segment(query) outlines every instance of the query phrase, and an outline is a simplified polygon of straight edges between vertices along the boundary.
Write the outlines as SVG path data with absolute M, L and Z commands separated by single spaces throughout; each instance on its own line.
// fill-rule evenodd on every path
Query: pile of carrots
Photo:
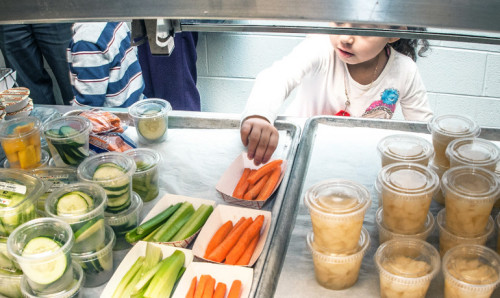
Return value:
M 192 280 L 186 298 L 224 298 L 225 296 L 227 286 L 223 283 L 219 282 L 215 288 L 216 280 L 210 275 L 201 275 L 199 282 L 198 283 L 196 275 Z M 242 284 L 241 280 L 234 280 L 229 291 L 227 298 L 236 298 L 240 297 L 240 295 Z
M 278 184 L 281 173 L 281 165 L 283 161 L 280 159 L 276 159 L 255 170 L 251 170 L 250 168 L 245 168 L 243 173 L 233 192 L 232 196 L 239 199 L 260 201 L 265 200 L 271 195 L 276 185 Z
M 225 222 L 216 232 L 212 237 L 207 246 L 205 253 L 204 258 L 212 261 L 222 263 L 233 265 L 248 265 L 258 243 L 260 236 L 260 232 L 264 223 L 264 215 L 258 215 L 254 220 L 250 217 L 247 218 L 243 217 L 239 219 L 237 223 L 233 226 L 232 220 Z

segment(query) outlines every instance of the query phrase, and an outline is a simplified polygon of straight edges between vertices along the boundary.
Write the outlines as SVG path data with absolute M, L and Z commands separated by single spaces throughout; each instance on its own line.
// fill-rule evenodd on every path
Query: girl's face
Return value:
M 393 38 L 373 36 L 363 36 L 341 35 L 330 35 L 330 41 L 341 60 L 346 63 L 354 65 L 363 63 L 374 59 L 383 50 L 387 43 L 391 43 L 396 41 L 400 38 Z M 385 28 L 384 26 L 362 25 L 356 25 L 355 28 Z M 346 23 L 334 23 L 333 25 L 337 27 L 344 27 L 349 28 L 353 27 L 352 24 Z

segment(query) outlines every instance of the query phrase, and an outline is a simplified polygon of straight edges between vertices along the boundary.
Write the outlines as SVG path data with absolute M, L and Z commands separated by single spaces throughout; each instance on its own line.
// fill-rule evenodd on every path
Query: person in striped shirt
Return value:
M 130 30 L 125 22 L 89 22 L 87 23 L 75 23 L 73 27 L 73 37 L 67 50 L 67 56 L 70 72 L 70 79 L 75 97 L 73 101 L 73 105 L 80 105 L 104 107 L 126 107 L 143 98 L 144 83 L 141 68 L 137 58 L 137 49 L 131 46 Z

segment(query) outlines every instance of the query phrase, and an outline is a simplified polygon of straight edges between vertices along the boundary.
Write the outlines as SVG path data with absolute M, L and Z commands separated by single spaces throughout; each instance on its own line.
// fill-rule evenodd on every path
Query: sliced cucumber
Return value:
M 68 260 L 65 254 L 62 251 L 50 261 L 41 263 L 36 262 L 26 263 L 23 266 L 23 273 L 34 282 L 43 285 L 47 285 L 53 283 L 63 276 L 67 268 Z M 58 242 L 45 236 L 40 236 L 32 239 L 26 244 L 21 255 L 26 256 L 31 255 L 57 251 L 62 245 Z
M 161 138 L 165 133 L 167 129 L 167 120 L 163 117 L 158 117 L 156 118 L 147 118 L 139 120 L 137 128 L 139 132 L 145 139 L 150 140 L 157 140 Z
M 78 131 L 73 128 L 69 126 L 61 126 L 59 129 L 59 134 L 63 137 L 70 137 L 75 135 L 79 133 Z
M 102 180 L 108 180 L 112 179 L 117 178 L 123 175 L 125 171 L 120 167 L 116 166 L 106 166 L 100 165 L 96 170 L 93 175 L 93 180 L 97 181 Z
M 75 245 L 79 243 L 87 240 L 91 238 L 94 234 L 98 232 L 103 232 L 104 234 L 104 219 L 100 218 L 101 219 L 92 220 L 88 222 L 74 233 L 75 237 Z M 96 246 L 99 244 L 101 243 L 97 243 Z
M 89 209 L 93 208 L 94 204 L 93 199 L 87 194 L 80 191 L 76 191 L 65 194 L 58 199 L 56 208 L 57 210 L 57 214 L 60 215 L 68 214 L 77 215 L 85 214 Z

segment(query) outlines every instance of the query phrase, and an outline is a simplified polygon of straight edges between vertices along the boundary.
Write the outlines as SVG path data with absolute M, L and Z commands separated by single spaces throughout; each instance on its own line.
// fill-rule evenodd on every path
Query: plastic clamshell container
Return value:
M 8 237 L 16 227 L 32 219 L 36 218 L 36 210 L 35 206 L 37 198 L 41 196 L 45 191 L 45 187 L 42 180 L 23 171 L 11 169 L 0 169 L 0 223 L 1 221 L 0 237 Z
M 151 210 L 142 221 L 141 225 L 165 210 L 169 207 L 178 203 L 188 202 L 192 204 L 194 209 L 197 210 L 202 204 L 211 206 L 215 208 L 215 201 L 184 196 L 168 194 L 165 194 L 154 206 Z M 176 247 L 186 248 L 193 241 L 203 228 L 203 226 L 192 235 L 185 239 L 177 241 L 167 242 L 154 242 L 156 243 L 168 245 Z M 205 226 L 214 212 L 213 210 L 212 213 L 209 217 L 205 223 Z
M 229 266 L 217 264 L 198 262 L 193 262 L 186 270 L 183 276 L 179 282 L 171 298 L 185 298 L 190 286 L 192 280 L 195 276 L 199 282 L 201 275 L 207 274 L 211 276 L 216 280 L 216 284 L 221 283 L 226 284 L 226 292 L 228 292 L 234 280 L 240 280 L 242 284 L 240 295 L 239 297 L 244 298 L 249 297 L 251 287 L 253 278 L 253 268 L 248 268 L 236 266 Z
M 1 237 L 0 238 L 0 273 L 5 270 L 5 271 L 9 271 L 9 273 L 17 271 L 21 271 L 19 265 L 13 256 L 8 252 L 7 247 L 7 239 L 9 238 Z
M 49 153 L 46 150 L 42 149 L 41 150 L 41 159 L 39 165 L 34 168 L 34 169 L 44 167 L 46 167 L 48 164 L 50 157 Z M 4 168 L 11 168 L 10 165 L 10 163 L 8 159 L 5 159 L 3 165 Z
M 432 118 L 428 123 L 428 129 L 432 136 L 432 141 L 434 148 L 435 155 L 434 160 L 435 163 L 449 168 L 449 161 L 446 156 L 446 149 L 449 143 L 455 139 L 469 137 L 475 137 L 479 135 L 481 130 L 478 124 L 468 117 L 459 115 L 440 115 Z
M 142 100 L 135 103 L 129 107 L 128 111 L 134 122 L 138 137 L 140 142 L 145 143 L 154 143 L 161 142 L 167 138 L 168 132 L 168 115 L 172 109 L 170 103 L 166 100 L 154 98 L 151 98 Z
M 126 241 L 124 237 L 127 232 L 137 227 L 139 223 L 141 211 L 143 206 L 143 203 L 139 195 L 132 191 L 132 196 L 131 203 L 128 208 L 123 211 L 119 213 L 111 213 L 105 212 L 104 214 L 106 223 L 112 228 L 115 234 L 116 238 L 116 243 L 113 249 L 114 251 L 130 248 L 131 244 Z
M 43 129 L 44 136 L 56 166 L 61 167 L 73 166 L 74 167 L 78 166 L 83 160 L 89 156 L 89 134 L 92 128 L 92 124 L 87 118 L 79 116 L 63 116 L 49 121 L 44 124 Z
M 140 256 L 145 256 L 147 246 L 148 242 L 140 241 L 132 247 L 118 267 L 102 292 L 100 298 L 108 298 L 112 296 L 118 285 L 124 276 L 130 269 L 136 261 Z M 186 267 L 186 272 L 191 264 L 193 259 L 193 255 L 191 250 L 164 245 L 153 243 L 151 244 L 161 248 L 163 255 L 163 259 L 170 256 L 177 250 L 184 252 L 185 258 L 184 267 Z M 181 277 L 182 282 L 183 277 Z
M 446 213 L 446 220 L 447 228 L 455 234 L 461 236 L 474 237 L 483 234 L 495 202 L 500 194 L 500 183 L 496 175 L 492 172 L 482 168 L 467 166 L 458 166 L 450 169 L 444 173 L 441 182 L 441 186 L 445 199 L 447 212 Z
M 383 212 L 382 208 L 378 208 L 375 216 L 376 220 L 376 224 L 378 229 L 379 235 L 379 245 L 389 240 L 400 238 L 412 238 L 421 240 L 426 241 L 427 237 L 431 234 L 435 226 L 435 222 L 434 217 L 430 211 L 428 212 L 427 216 L 423 230 L 417 233 L 408 235 L 404 234 L 400 234 L 393 232 L 384 225 L 383 220 L 382 214 Z
M 40 131 L 41 123 L 38 118 L 28 116 L 26 117 L 19 117 L 4 121 L 0 125 L 0 141 L 11 168 L 31 169 L 40 166 L 41 156 L 41 144 Z
M 424 241 L 417 239 L 403 239 L 399 238 L 388 241 L 379 246 L 375 254 L 374 259 L 379 272 L 381 293 L 381 297 L 392 297 L 404 295 L 410 297 L 425 297 L 431 281 L 436 276 L 440 269 L 440 257 L 438 251 L 430 244 Z
M 105 225 L 105 236 L 104 241 L 100 244 L 102 244 L 96 251 L 84 253 L 72 253 L 72 259 L 76 262 L 80 264 L 86 277 L 84 287 L 97 287 L 107 282 L 113 274 L 113 249 L 116 240 L 114 232 L 111 227 Z
M 500 150 L 493 142 L 479 138 L 463 138 L 461 139 L 457 139 L 449 143 L 446 150 L 446 155 L 450 161 L 450 167 L 466 165 L 481 167 L 494 172 L 497 164 L 500 160 Z
M 0 295 L 3 297 L 22 297 L 21 288 L 21 282 L 23 275 L 21 271 L 13 272 L 8 271 L 0 270 Z
M 55 167 L 43 167 L 32 170 L 32 174 L 37 177 L 43 180 L 46 190 L 44 194 L 38 198 L 37 203 L 37 209 L 41 211 L 45 212 L 45 200 L 49 194 L 53 192 L 63 186 L 74 183 L 78 182 L 75 168 L 65 167 L 61 168 Z
M 394 135 L 390 135 L 381 139 L 377 145 L 377 147 L 382 163 L 382 167 L 392 163 L 401 162 L 411 162 L 420 164 L 426 167 L 434 154 L 434 150 L 432 144 L 424 138 L 418 136 L 406 134 L 396 134 Z
M 218 205 L 201 230 L 193 246 L 193 254 L 199 259 L 209 262 L 217 263 L 205 258 L 204 257 L 207 246 L 215 232 L 226 222 L 230 220 L 234 225 L 243 217 L 251 217 L 254 219 L 260 215 L 264 215 L 264 222 L 260 232 L 260 237 L 254 252 L 248 265 L 245 266 L 251 267 L 258 259 L 263 250 L 269 232 L 271 220 L 271 212 L 267 211 L 251 209 L 233 206 L 223 205 Z
M 72 262 L 72 273 L 73 281 L 68 288 L 56 293 L 48 294 L 38 294 L 33 291 L 30 287 L 25 277 L 22 278 L 21 283 L 21 291 L 24 297 L 31 298 L 39 297 L 46 298 L 78 298 L 83 296 L 82 289 L 84 285 L 85 281 L 85 275 L 81 267 L 77 262 Z
M 279 181 L 273 190 L 270 196 L 264 200 L 259 201 L 253 200 L 246 200 L 233 197 L 232 195 L 243 173 L 245 168 L 258 169 L 264 165 L 256 166 L 254 165 L 252 160 L 248 160 L 247 154 L 244 152 L 236 158 L 226 170 L 217 183 L 216 189 L 221 195 L 224 201 L 236 205 L 251 208 L 256 208 L 261 209 L 278 188 L 284 176 L 287 166 L 286 160 L 283 160 L 281 167 L 282 169 Z
M 157 197 L 159 193 L 159 166 L 161 158 L 160 154 L 155 150 L 147 148 L 138 148 L 136 149 L 131 149 L 125 152 L 125 153 L 133 158 L 136 164 L 136 170 L 133 176 L 132 185 L 133 191 L 137 193 L 141 198 L 145 202 L 151 201 Z
M 118 213 L 128 208 L 131 202 L 132 192 L 132 177 L 136 169 L 136 164 L 132 157 L 124 153 L 118 152 L 107 152 L 88 157 L 77 167 L 77 175 L 79 180 L 90 183 L 96 183 L 100 185 L 105 189 L 108 199 L 106 211 L 109 213 Z M 121 175 L 111 178 L 106 178 L 94 180 L 94 175 L 97 169 L 104 164 L 113 165 L 121 169 Z
M 401 234 L 414 234 L 420 232 L 424 227 L 432 198 L 434 194 L 439 186 L 439 179 L 436 173 L 424 166 L 412 163 L 394 163 L 384 167 L 380 171 L 377 178 L 381 183 L 381 188 L 383 200 L 383 220 L 386 227 L 395 232 Z
M 104 210 L 106 206 L 107 200 L 106 194 L 103 188 L 97 184 L 93 184 L 82 182 L 71 184 L 64 186 L 53 192 L 47 198 L 45 204 L 45 211 L 48 216 L 59 219 L 69 224 L 74 232 L 75 240 L 72 250 L 73 253 L 82 253 L 94 251 L 104 242 L 105 236 L 105 231 Z M 89 196 L 93 201 L 93 205 L 87 207 L 87 209 L 78 213 L 71 213 L 61 214 L 58 210 L 58 203 L 61 197 L 72 192 L 80 192 Z
M 370 244 L 370 239 L 368 231 L 363 227 L 358 242 L 358 247 L 350 253 L 343 253 L 339 254 L 331 253 L 323 248 L 319 247 L 315 241 L 314 235 L 312 231 L 308 232 L 306 241 L 313 258 L 316 279 L 319 284 L 327 289 L 340 290 L 348 288 L 354 285 L 358 278 L 362 260 Z
M 442 262 L 442 268 L 444 276 L 444 293 L 445 297 L 463 297 L 486 298 L 491 297 L 495 288 L 500 282 L 500 257 L 495 251 L 483 246 L 467 244 L 463 244 L 450 249 L 444 256 Z
M 442 209 L 438 214 L 436 219 L 439 230 L 439 245 L 441 257 L 450 249 L 461 244 L 466 244 L 485 245 L 488 239 L 494 231 L 494 222 L 492 217 L 490 216 L 487 224 L 482 234 L 472 237 L 466 237 L 455 234 L 447 228 L 446 221 L 446 209 Z
M 332 179 L 320 182 L 310 187 L 306 192 L 304 196 L 304 203 L 308 207 L 311 218 L 315 241 L 318 246 L 333 253 L 348 253 L 357 249 L 365 214 L 371 203 L 370 195 L 367 189 L 361 184 L 351 181 L 339 179 Z
M 51 294 L 66 290 L 73 283 L 73 272 L 70 252 L 74 243 L 74 238 L 73 233 L 69 224 L 61 220 L 54 218 L 38 218 L 25 223 L 14 230 L 8 239 L 7 244 L 8 252 L 15 257 L 23 272 L 32 291 L 38 295 L 42 295 Z M 27 255 L 24 250 L 26 246 L 32 239 L 42 237 L 54 240 L 61 245 L 57 249 L 39 252 Z M 51 276 L 46 274 L 46 268 L 57 268 L 58 272 L 51 272 L 51 274 L 57 275 L 58 279 L 52 279 Z M 65 269 L 59 266 L 63 261 L 65 264 Z

